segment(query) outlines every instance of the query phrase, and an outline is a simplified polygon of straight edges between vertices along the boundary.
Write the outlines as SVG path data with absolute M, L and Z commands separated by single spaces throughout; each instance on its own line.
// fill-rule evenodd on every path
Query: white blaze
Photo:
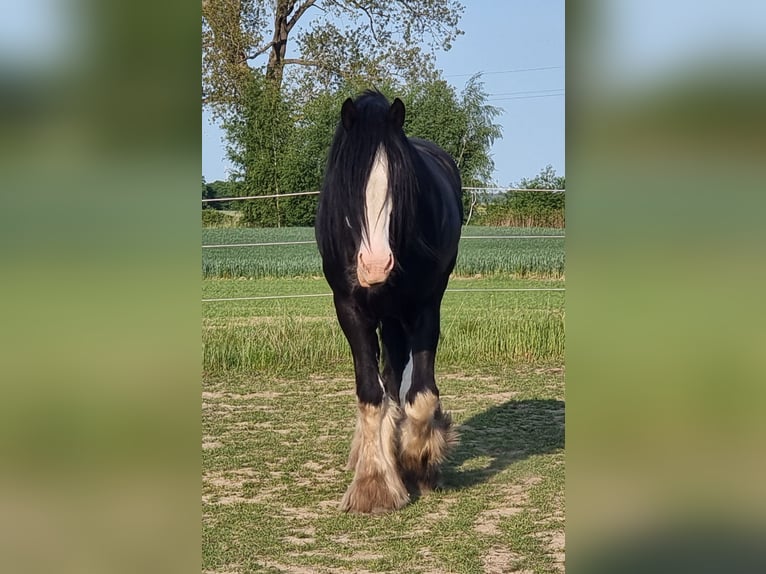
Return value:
M 365 189 L 366 205 L 365 227 L 368 235 L 363 236 L 361 250 L 373 257 L 386 257 L 390 254 L 389 237 L 389 225 L 392 208 L 391 201 L 388 201 L 388 164 L 386 154 L 381 146 L 376 154 L 368 181 Z
M 410 351 L 409 357 L 404 369 L 400 389 L 399 398 L 399 402 L 401 405 L 405 405 L 406 395 L 411 387 L 412 383 L 412 379 L 413 363 L 412 353 Z

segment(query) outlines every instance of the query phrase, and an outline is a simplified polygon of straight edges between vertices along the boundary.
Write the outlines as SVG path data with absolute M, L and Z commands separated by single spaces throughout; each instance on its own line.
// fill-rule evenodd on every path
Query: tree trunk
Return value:
M 289 31 L 288 18 L 293 9 L 295 4 L 295 0 L 277 0 L 277 4 L 275 12 L 274 29 L 274 35 L 272 41 L 272 45 L 266 70 L 266 78 L 276 89 L 280 89 L 283 77 L 284 61 L 286 53 L 288 35 Z

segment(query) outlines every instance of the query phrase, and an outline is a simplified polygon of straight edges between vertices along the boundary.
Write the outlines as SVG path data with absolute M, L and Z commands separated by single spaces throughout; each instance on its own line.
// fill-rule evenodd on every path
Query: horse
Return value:
M 449 413 L 443 411 L 434 374 L 435 359 L 440 330 L 440 306 L 448 280 L 455 266 L 463 216 L 461 178 L 454 160 L 434 143 L 404 135 L 405 106 L 398 97 L 390 104 L 379 91 L 367 90 L 354 99 L 345 99 L 329 153 L 315 221 L 315 233 L 325 279 L 331 288 L 337 318 L 353 355 L 358 413 L 347 466 L 355 475 L 339 505 L 343 512 L 378 513 L 399 509 L 410 502 L 410 496 L 435 489 L 440 477 L 440 466 L 458 440 Z

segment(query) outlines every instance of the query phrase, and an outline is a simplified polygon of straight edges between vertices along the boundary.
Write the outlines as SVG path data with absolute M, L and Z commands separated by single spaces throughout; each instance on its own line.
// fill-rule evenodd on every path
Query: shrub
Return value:
M 212 209 L 202 209 L 202 227 L 234 227 L 237 223 L 237 218 L 230 214 L 220 211 Z

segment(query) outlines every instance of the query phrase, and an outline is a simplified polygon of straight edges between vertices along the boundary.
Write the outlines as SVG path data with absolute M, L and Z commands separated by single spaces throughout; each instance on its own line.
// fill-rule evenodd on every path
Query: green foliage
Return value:
M 509 191 L 501 195 L 485 199 L 484 205 L 477 211 L 477 217 L 471 221 L 476 224 L 491 225 L 565 227 L 565 193 L 561 192 L 531 191 Z M 565 189 L 565 178 L 557 176 L 551 165 L 547 165 L 538 175 L 531 179 L 524 178 L 518 184 L 511 186 L 518 189 L 543 190 L 558 190 Z
M 484 186 L 490 183 L 494 165 L 490 152 L 491 147 L 495 140 L 502 135 L 501 127 L 492 121 L 501 113 L 500 109 L 487 104 L 487 95 L 478 74 L 469 79 L 460 97 L 448 83 L 442 79 L 412 84 L 404 94 L 404 100 L 407 105 L 407 116 L 404 129 L 409 135 L 434 141 L 452 156 L 459 168 L 464 186 Z
M 405 84 L 434 74 L 434 52 L 439 49 L 449 50 L 456 37 L 462 33 L 457 27 L 464 7 L 456 0 L 410 0 L 406 2 L 338 0 L 311 7 L 312 2 L 296 2 L 292 0 L 203 0 L 202 5 L 202 81 L 203 101 L 219 119 L 238 114 L 252 76 L 269 81 L 286 97 L 290 94 L 302 96 L 304 102 L 324 92 L 333 91 L 350 82 L 359 81 L 367 86 L 383 84 L 386 78 L 397 78 Z M 295 55 L 288 58 L 288 46 Z
M 248 101 L 248 111 L 241 120 L 228 124 L 230 139 L 238 144 L 230 146 L 230 159 L 240 168 L 235 177 L 239 180 L 242 194 L 261 195 L 320 190 L 327 155 L 337 123 L 342 102 L 360 91 L 361 86 L 350 84 L 339 90 L 323 94 L 303 104 L 296 100 L 278 101 L 254 80 Z M 403 90 L 392 85 L 380 87 L 390 100 L 400 94 L 407 108 L 405 128 L 408 135 L 435 141 L 456 159 L 464 185 L 488 185 L 493 168 L 490 149 L 494 139 L 500 135 L 500 127 L 492 122 L 499 113 L 498 109 L 485 104 L 486 94 L 477 77 L 470 79 L 461 96 L 443 80 L 416 83 Z M 313 226 L 317 196 L 305 196 L 243 202 L 242 225 L 258 227 Z
M 236 184 L 232 182 L 217 180 L 210 183 L 206 183 L 203 176 L 202 181 L 202 199 L 212 199 L 235 196 L 239 195 Z M 230 209 L 233 202 L 225 202 L 217 201 L 215 202 L 207 202 L 202 204 L 202 209 L 210 209 L 221 210 Z
M 229 158 L 240 170 L 234 176 L 243 195 L 268 195 L 293 191 L 284 186 L 282 167 L 288 152 L 287 148 L 293 129 L 287 105 L 283 102 L 279 93 L 273 86 L 254 76 L 243 97 L 242 114 L 226 123 L 225 128 L 230 136 Z M 242 225 L 272 227 L 284 225 L 279 198 L 246 202 L 243 206 Z
M 232 227 L 236 225 L 236 217 L 234 216 L 215 209 L 202 209 L 202 227 Z
M 556 176 L 555 169 L 549 164 L 544 168 L 542 169 L 538 175 L 531 179 L 523 178 L 515 187 L 522 189 L 546 189 L 550 190 L 561 189 L 565 189 L 565 176 Z
M 210 195 L 214 192 L 213 191 L 205 182 L 205 177 L 203 174 L 202 179 L 202 199 L 208 199 L 214 196 Z M 203 208 L 208 207 L 208 206 L 203 203 L 202 206 Z
M 307 191 L 317 191 L 321 188 L 327 155 L 337 123 L 340 108 L 344 99 L 350 95 L 350 91 L 340 91 L 323 94 L 300 106 L 293 101 L 295 112 L 293 129 L 284 163 L 281 167 L 286 188 L 296 192 Z M 284 199 L 284 221 L 286 226 L 313 226 L 319 196 L 313 195 Z
M 424 53 L 423 47 L 448 49 L 458 33 L 457 24 L 463 8 L 456 0 L 413 0 L 403 4 L 378 0 L 323 3 L 321 10 L 311 10 L 310 4 L 286 1 L 245 0 L 233 3 L 223 0 L 205 0 L 202 5 L 203 101 L 223 123 L 229 144 L 229 158 L 238 170 L 231 179 L 238 184 L 240 195 L 268 195 L 319 189 L 326 156 L 343 99 L 367 87 L 391 84 L 413 86 L 436 77 L 432 54 Z M 312 225 L 317 201 L 315 197 L 261 200 L 241 205 L 243 226 L 274 227 Z M 462 127 L 459 118 L 451 117 L 459 133 L 455 137 L 464 137 L 471 126 Z M 296 47 L 299 57 L 285 58 L 288 41 Z M 474 166 L 465 173 L 473 177 Z

